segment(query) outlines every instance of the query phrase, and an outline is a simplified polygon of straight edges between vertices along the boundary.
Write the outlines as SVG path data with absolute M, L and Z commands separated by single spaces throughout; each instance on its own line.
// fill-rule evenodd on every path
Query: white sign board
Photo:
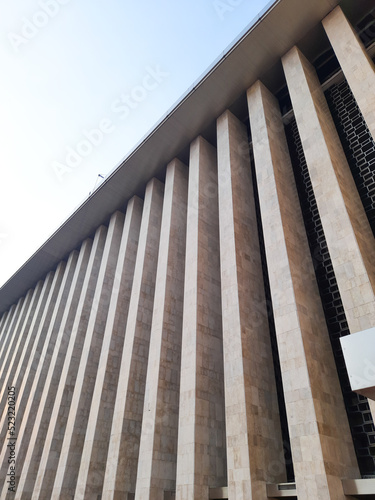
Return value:
M 352 390 L 371 399 L 375 399 L 375 327 L 370 329 L 348 335 L 340 338 L 341 344 L 346 365 Z

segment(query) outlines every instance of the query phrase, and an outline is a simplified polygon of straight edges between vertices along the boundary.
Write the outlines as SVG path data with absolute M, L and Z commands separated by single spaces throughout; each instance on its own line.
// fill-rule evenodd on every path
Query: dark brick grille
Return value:
M 286 134 L 306 230 L 318 285 L 331 342 L 344 400 L 360 470 L 363 477 L 375 477 L 375 429 L 367 399 L 351 391 L 340 343 L 339 338 L 350 333 L 335 276 L 311 182 L 297 126 L 294 118 L 286 127 Z
M 333 85 L 325 93 L 326 98 L 334 121 L 346 156 L 366 213 L 374 235 L 375 237 L 375 143 L 359 109 L 354 97 L 346 80 L 341 83 Z

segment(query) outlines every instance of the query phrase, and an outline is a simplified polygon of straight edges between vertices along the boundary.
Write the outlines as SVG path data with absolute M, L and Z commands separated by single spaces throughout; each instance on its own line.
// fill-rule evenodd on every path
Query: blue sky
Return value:
M 102 178 L 114 169 L 135 145 L 176 102 L 266 5 L 270 0 L 194 0 L 177 2 L 170 0 L 153 1 L 87 0 L 19 0 L 15 2 L 0 0 L 2 4 L 0 58 L 2 70 L 0 85 L 0 144 L 1 166 L 0 199 L 0 286 L 4 283 L 44 242 L 85 199 Z

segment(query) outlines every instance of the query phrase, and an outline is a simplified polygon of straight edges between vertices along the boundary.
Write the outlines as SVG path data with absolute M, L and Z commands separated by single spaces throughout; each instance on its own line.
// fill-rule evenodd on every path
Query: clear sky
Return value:
M 212 63 L 267 4 L 270 0 L 162 0 L 158 1 L 96 0 L 1 0 L 0 30 L 1 34 L 0 53 L 1 70 L 0 89 L 0 144 L 1 166 L 0 195 L 0 287 L 23 264 L 88 196 L 101 179 L 98 175 L 106 176 L 205 71 Z

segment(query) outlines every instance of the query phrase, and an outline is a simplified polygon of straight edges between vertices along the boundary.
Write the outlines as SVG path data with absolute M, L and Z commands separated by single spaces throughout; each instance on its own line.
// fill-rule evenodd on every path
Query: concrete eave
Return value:
M 39 249 L 0 289 L 0 313 L 6 310 L 31 288 L 63 259 L 87 237 L 91 235 L 100 224 L 107 222 L 110 215 L 116 210 L 124 210 L 127 202 L 134 194 L 143 191 L 143 187 L 148 180 L 157 174 L 195 138 L 259 78 L 264 73 L 277 63 L 284 54 L 297 43 L 338 4 L 340 0 L 278 0 L 272 3 L 262 12 L 209 69 L 202 79 L 195 84 L 120 164 L 101 185 L 58 229 Z

